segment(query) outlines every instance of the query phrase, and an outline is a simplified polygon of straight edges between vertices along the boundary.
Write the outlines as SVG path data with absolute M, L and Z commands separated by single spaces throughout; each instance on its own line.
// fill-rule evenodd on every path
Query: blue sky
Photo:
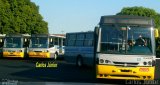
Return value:
M 137 6 L 141 6 L 153 9 L 157 12 L 160 13 L 160 0 L 32 0 L 30 1 L 35 2 L 35 4 L 39 6 L 39 11 L 40 13 L 43 17 L 46 22 L 48 22 L 49 33 L 52 34 L 57 34 L 61 33 L 74 32 L 89 31 L 94 30 L 94 28 L 99 22 L 101 16 L 106 15 L 114 15 L 119 12 L 120 12 L 123 7 L 130 7 Z

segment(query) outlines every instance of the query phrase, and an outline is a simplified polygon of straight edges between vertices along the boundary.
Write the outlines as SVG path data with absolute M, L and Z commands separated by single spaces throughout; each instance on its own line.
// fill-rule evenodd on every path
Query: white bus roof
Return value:
M 65 38 L 66 35 L 64 34 L 49 34 L 52 36 L 58 37 Z
M 32 34 L 31 37 L 50 37 L 48 36 L 52 37 L 56 37 L 65 38 L 65 35 L 63 34 Z
M 5 38 L 6 37 L 30 37 L 30 35 L 28 34 L 6 34 Z

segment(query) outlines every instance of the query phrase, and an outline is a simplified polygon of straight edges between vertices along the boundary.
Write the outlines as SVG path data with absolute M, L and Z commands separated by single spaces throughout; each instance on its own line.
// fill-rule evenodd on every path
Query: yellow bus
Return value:
M 22 58 L 27 57 L 27 49 L 29 46 L 29 41 L 30 35 L 26 34 L 7 34 L 5 37 L 4 41 L 3 52 L 3 57 L 11 57 Z
M 65 37 L 64 35 L 60 35 L 46 34 L 32 34 L 31 37 L 29 49 L 28 52 L 29 50 L 28 54 L 30 58 L 52 58 L 57 59 L 58 56 L 62 56 L 64 53 L 64 45 Z
M 96 73 L 96 78 L 101 79 L 116 79 L 135 80 L 151 80 L 156 79 L 157 75 L 156 69 L 158 69 L 156 63 L 156 59 L 154 31 L 154 22 L 151 18 L 136 16 L 116 15 L 112 15 L 114 16 L 102 16 L 100 20 L 99 26 L 95 28 L 95 55 L 95 59 L 96 65 L 95 63 Z

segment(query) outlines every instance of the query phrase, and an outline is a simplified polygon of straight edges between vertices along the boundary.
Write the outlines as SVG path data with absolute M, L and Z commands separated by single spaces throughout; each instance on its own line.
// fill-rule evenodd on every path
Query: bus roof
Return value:
M 6 37 L 30 37 L 30 35 L 28 34 L 6 34 Z
M 51 36 L 53 36 L 65 38 L 66 35 L 64 34 L 51 34 Z
M 100 24 L 99 22 L 100 25 L 105 24 L 126 24 L 129 25 L 127 24 L 134 25 L 148 25 L 153 26 L 154 24 L 153 19 L 148 17 L 137 16 L 129 15 L 112 15 L 108 16 L 102 16 L 100 20 Z
M 56 37 L 65 38 L 65 35 L 59 34 L 32 34 L 31 37 Z

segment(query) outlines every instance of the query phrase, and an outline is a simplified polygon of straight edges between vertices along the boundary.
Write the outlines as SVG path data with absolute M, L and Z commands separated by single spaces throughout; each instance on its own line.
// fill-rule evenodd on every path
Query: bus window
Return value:
M 84 34 L 80 34 L 78 35 L 77 36 L 77 40 L 76 38 L 75 46 L 83 46 L 84 36 Z
M 68 44 L 68 46 L 74 46 L 76 37 L 77 36 L 73 34 L 68 36 L 69 38 L 67 42 Z
M 59 39 L 57 38 L 55 38 L 55 43 L 53 44 L 58 45 L 59 41 Z
M 86 34 L 86 37 L 84 41 L 84 46 L 93 46 L 93 34 Z

